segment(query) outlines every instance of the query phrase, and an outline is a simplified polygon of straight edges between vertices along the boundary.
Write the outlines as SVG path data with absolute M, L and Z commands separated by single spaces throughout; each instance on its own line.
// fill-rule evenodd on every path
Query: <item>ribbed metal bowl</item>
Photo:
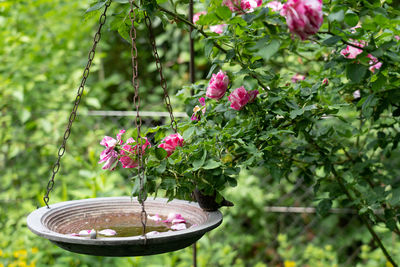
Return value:
M 158 214 L 161 216 L 166 216 L 172 212 L 181 214 L 192 227 L 184 230 L 160 233 L 160 234 L 147 236 L 147 241 L 144 245 L 144 240 L 142 236 L 122 237 L 111 237 L 95 239 L 90 239 L 86 237 L 78 237 L 66 235 L 75 222 L 84 218 L 101 218 L 105 216 L 126 216 L 129 214 L 136 214 L 140 216 L 141 207 L 136 198 L 124 197 L 111 197 L 107 198 L 97 198 L 63 202 L 50 205 L 50 209 L 43 207 L 32 212 L 27 219 L 27 224 L 30 230 L 34 233 L 49 240 L 58 246 L 69 251 L 77 253 L 100 256 L 137 256 L 158 254 L 178 250 L 186 247 L 192 244 L 202 237 L 205 233 L 215 228 L 221 224 L 222 220 L 222 215 L 219 211 L 209 212 L 205 212 L 199 207 L 197 203 L 179 200 L 175 200 L 168 202 L 165 198 L 147 199 L 145 203 L 145 207 L 148 214 Z

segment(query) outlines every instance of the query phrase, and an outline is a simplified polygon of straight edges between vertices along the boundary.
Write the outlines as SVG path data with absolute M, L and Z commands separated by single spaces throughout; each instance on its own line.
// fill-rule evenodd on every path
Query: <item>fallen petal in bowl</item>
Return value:
M 118 233 L 114 230 L 110 229 L 105 229 L 99 232 L 100 235 L 109 236 L 113 236 L 117 234 Z

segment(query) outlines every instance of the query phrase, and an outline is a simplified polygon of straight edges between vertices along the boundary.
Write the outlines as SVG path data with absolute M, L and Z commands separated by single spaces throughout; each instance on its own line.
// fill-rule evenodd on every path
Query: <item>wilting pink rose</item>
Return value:
M 237 11 L 241 12 L 245 11 L 246 12 L 252 12 L 255 10 L 253 9 L 262 5 L 262 0 L 223 0 L 222 5 L 224 5 L 228 7 L 232 12 L 237 12 Z
M 328 85 L 329 83 L 328 79 L 326 78 L 324 78 L 322 82 L 323 85 Z
M 303 40 L 307 39 L 308 36 L 317 33 L 323 22 L 322 0 L 288 0 L 282 7 L 281 15 L 285 16 L 287 24 L 291 32 L 299 36 Z
M 215 33 L 219 34 L 223 33 L 224 30 L 227 25 L 228 24 L 219 24 L 221 25 L 216 25 L 210 26 L 210 30 Z
M 182 136 L 178 133 L 174 134 L 172 134 L 163 139 L 161 144 L 158 145 L 159 148 L 162 148 L 166 150 L 167 152 L 167 157 L 168 157 L 175 151 L 176 147 L 181 146 L 182 148 L 184 140 Z
M 201 15 L 204 15 L 208 13 L 205 11 L 200 11 L 202 12 L 195 13 L 193 16 L 193 23 L 196 23 L 199 19 Z
M 138 161 L 136 157 L 137 153 L 137 145 L 133 145 L 126 143 L 128 144 L 123 145 L 120 152 L 121 156 L 119 160 L 122 164 L 123 168 L 136 168 L 138 165 Z M 147 138 L 142 138 L 146 141 L 142 145 L 142 154 L 144 154 L 147 147 L 150 146 L 151 148 L 151 144 L 148 142 Z M 134 139 L 130 140 L 134 142 L 130 143 L 135 143 Z
M 198 121 L 200 118 L 201 113 L 199 116 L 198 112 L 201 110 L 204 115 L 206 111 L 205 103 L 205 99 L 206 98 L 202 97 L 198 99 L 202 107 L 200 107 L 197 105 L 194 107 L 192 117 L 191 115 L 191 120 L 194 121 Z
M 229 83 L 229 78 L 226 74 L 226 73 L 221 70 L 216 74 L 212 74 L 206 93 L 206 97 L 218 100 L 221 99 L 224 95 L 228 87 Z
M 249 93 L 243 86 L 241 87 L 236 89 L 229 95 L 228 99 L 231 103 L 230 107 L 236 110 L 240 110 L 248 103 L 253 101 L 258 94 L 258 90 L 249 91 Z
M 265 5 L 269 8 L 274 12 L 278 12 L 282 10 L 283 4 L 281 2 L 277 1 L 273 1 L 269 2 Z
M 369 70 L 372 72 L 376 72 L 374 71 L 377 70 L 381 68 L 382 64 L 383 63 L 379 62 L 377 58 L 370 54 L 368 54 L 367 57 L 371 59 L 369 62 L 370 66 Z
M 106 147 L 101 153 L 100 156 L 100 160 L 98 163 L 106 162 L 105 163 L 102 168 L 103 169 L 108 169 L 111 171 L 115 169 L 115 165 L 114 164 L 118 157 L 118 154 L 115 149 L 116 145 L 120 145 L 124 142 L 122 140 L 122 136 L 125 132 L 125 130 L 120 130 L 120 131 L 117 135 L 117 139 L 107 136 L 104 137 L 100 143 L 102 145 Z
M 294 83 L 298 82 L 298 81 L 306 79 L 305 78 L 305 76 L 300 74 L 296 74 L 292 76 L 291 81 Z
M 341 50 L 340 54 L 349 59 L 354 59 L 360 54 L 364 51 L 355 47 L 353 47 L 356 46 L 361 48 L 364 47 L 366 44 L 366 42 L 362 40 L 360 41 L 353 41 L 351 42 L 354 46 L 353 46 L 348 45 L 345 49 Z

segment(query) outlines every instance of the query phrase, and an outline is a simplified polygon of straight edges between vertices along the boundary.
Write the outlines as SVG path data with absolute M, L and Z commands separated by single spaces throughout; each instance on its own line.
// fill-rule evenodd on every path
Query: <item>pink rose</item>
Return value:
M 400 40 L 400 36 L 399 35 L 395 35 L 394 37 L 398 42 Z
M 299 36 L 303 40 L 307 39 L 308 36 L 317 33 L 323 22 L 322 4 L 322 0 L 288 0 L 282 7 L 281 15 L 285 16 L 287 24 L 291 32 Z
M 353 46 L 348 45 L 345 49 L 341 50 L 340 54 L 349 59 L 354 59 L 360 54 L 364 51 L 355 47 L 353 47 L 356 46 L 361 48 L 364 47 L 366 44 L 366 42 L 362 40 L 360 41 L 353 41 L 351 42 L 354 46 Z
M 222 98 L 224 95 L 228 87 L 229 82 L 229 78 L 226 74 L 226 73 L 221 70 L 216 74 L 212 74 L 206 93 L 206 97 L 218 100 Z
M 328 79 L 326 78 L 324 78 L 322 82 L 322 84 L 327 86 L 329 83 Z
M 195 24 L 199 19 L 201 15 L 204 15 L 208 13 L 205 11 L 200 11 L 202 12 L 195 13 L 193 16 L 193 23 Z
M 134 168 L 138 167 L 138 161 L 136 157 L 137 153 L 137 145 L 131 145 L 127 143 L 123 145 L 120 152 L 121 156 L 119 160 L 124 168 Z M 142 144 L 142 155 L 144 154 L 147 147 L 150 146 L 151 148 L 151 144 L 148 142 L 147 138 L 142 138 L 146 140 L 144 144 Z M 131 143 L 136 143 L 133 139 L 129 141 L 134 141 Z
M 292 76 L 291 81 L 294 83 L 298 82 L 298 81 L 306 79 L 305 78 L 305 76 L 300 74 L 296 74 Z
M 230 107 L 236 110 L 240 110 L 248 103 L 254 101 L 254 100 L 258 94 L 258 90 L 249 91 L 249 93 L 243 86 L 241 87 L 236 89 L 229 95 L 228 99 L 231 103 Z
M 273 12 L 277 12 L 281 11 L 281 10 L 283 6 L 283 4 L 281 2 L 277 1 L 272 1 L 268 3 L 265 5 L 273 11 Z
M 240 13 L 244 11 L 251 12 L 252 12 L 255 10 L 253 9 L 262 5 L 262 0 L 223 0 L 222 5 L 224 5 L 228 7 L 232 12 L 236 12 L 239 11 Z
M 227 24 L 219 24 L 221 25 L 216 25 L 210 26 L 210 30 L 215 33 L 219 34 L 223 33 L 224 30 Z
M 370 66 L 369 70 L 372 72 L 376 72 L 374 71 L 377 70 L 381 68 L 382 64 L 383 63 L 379 62 L 377 58 L 370 54 L 368 54 L 367 57 L 371 59 L 369 62 Z
M 182 147 L 184 141 L 182 136 L 178 133 L 174 134 L 172 134 L 163 139 L 161 144 L 158 145 L 159 148 L 162 148 L 166 150 L 167 152 L 167 157 L 169 157 L 175 150 L 177 146 L 178 146 Z

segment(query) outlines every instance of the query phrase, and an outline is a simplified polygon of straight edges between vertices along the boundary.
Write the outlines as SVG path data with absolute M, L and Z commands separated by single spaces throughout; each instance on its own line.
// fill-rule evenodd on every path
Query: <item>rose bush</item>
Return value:
M 176 22 L 181 28 L 194 27 L 192 36 L 202 40 L 210 68 L 208 78 L 190 86 L 196 94 L 189 96 L 189 88 L 181 90 L 179 95 L 187 105 L 186 111 L 191 118 L 180 122 L 178 129 L 184 140 L 183 146 L 176 146 L 170 156 L 162 147 L 152 146 L 146 156 L 146 189 L 150 193 L 163 189 L 168 197 L 189 198 L 195 186 L 209 193 L 216 192 L 221 200 L 224 188 L 236 185 L 235 176 L 241 168 L 263 167 L 268 175 L 276 179 L 303 180 L 314 185 L 314 191 L 322 196 L 318 200 L 317 211 L 324 216 L 333 205 L 355 209 L 390 263 L 394 263 L 372 226 L 380 224 L 395 234 L 400 234 L 398 214 L 400 210 L 399 166 L 395 159 L 398 155 L 400 106 L 399 51 L 398 4 L 393 1 L 351 1 L 289 0 L 280 4 L 275 1 L 233 1 L 211 0 L 197 6 L 197 12 L 207 11 L 193 24 L 166 1 L 144 1 L 140 8 L 162 19 L 164 23 Z M 148 136 L 154 135 L 152 142 L 156 144 L 168 135 L 167 126 L 148 130 Z M 208 31 L 212 25 L 227 25 L 218 34 Z M 199 97 L 208 97 L 204 105 L 198 106 Z M 259 92 L 252 103 L 248 92 Z M 186 1 L 176 0 L 175 5 L 185 7 Z M 127 30 L 122 27 L 118 30 L 126 37 Z M 223 80 L 229 74 L 229 85 Z

